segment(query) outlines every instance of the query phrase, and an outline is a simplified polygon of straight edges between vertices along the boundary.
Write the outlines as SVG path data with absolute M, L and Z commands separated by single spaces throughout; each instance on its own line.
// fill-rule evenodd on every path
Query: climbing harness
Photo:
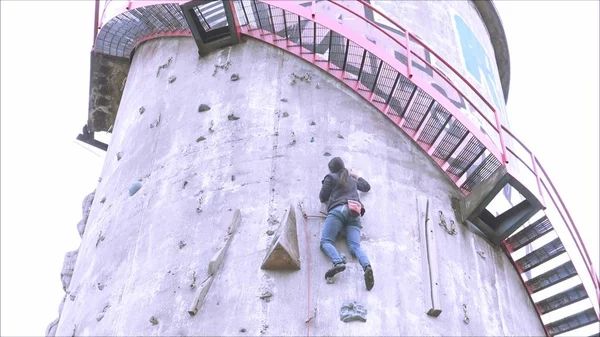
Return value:
M 453 220 L 450 220 L 450 229 L 448 229 L 444 216 L 443 212 L 441 211 L 439 211 L 440 221 L 439 225 L 445 228 L 445 230 L 448 234 L 452 235 L 456 235 L 457 233 L 455 226 L 455 224 Z

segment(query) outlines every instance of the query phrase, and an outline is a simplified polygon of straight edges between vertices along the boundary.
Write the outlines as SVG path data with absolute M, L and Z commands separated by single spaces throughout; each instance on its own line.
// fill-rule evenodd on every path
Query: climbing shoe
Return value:
M 341 272 L 345 270 L 346 268 L 346 264 L 344 263 L 340 263 L 336 264 L 326 272 L 325 277 L 325 279 L 333 278 L 336 274 Z
M 369 265 L 364 268 L 364 278 L 366 287 L 369 292 L 373 287 L 374 285 L 374 279 L 372 267 Z

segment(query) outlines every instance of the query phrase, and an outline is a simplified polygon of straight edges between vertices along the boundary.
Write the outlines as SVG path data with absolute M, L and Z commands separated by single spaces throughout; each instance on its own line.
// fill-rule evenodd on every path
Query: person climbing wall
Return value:
M 320 248 L 331 260 L 334 266 L 325 273 L 325 279 L 333 278 L 336 274 L 345 270 L 346 266 L 345 262 L 340 256 L 334 245 L 336 236 L 343 228 L 346 232 L 347 242 L 351 252 L 359 261 L 364 271 L 364 277 L 366 288 L 370 291 L 374 285 L 373 270 L 367 256 L 360 246 L 361 228 L 361 217 L 366 211 L 360 200 L 358 191 L 368 192 L 371 188 L 368 182 L 357 174 L 354 170 L 348 171 L 341 158 L 335 157 L 328 164 L 330 173 L 326 175 L 322 181 L 322 185 L 319 196 L 321 202 L 326 204 L 328 213 L 321 233 Z

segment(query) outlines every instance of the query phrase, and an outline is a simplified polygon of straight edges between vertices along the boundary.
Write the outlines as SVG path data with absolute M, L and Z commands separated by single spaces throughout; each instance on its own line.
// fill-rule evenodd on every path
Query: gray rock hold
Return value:
M 201 104 L 198 109 L 198 112 L 203 112 L 207 111 L 211 109 L 210 106 L 209 106 L 205 104 Z
M 288 117 L 289 117 L 289 113 L 287 112 L 283 112 L 282 117 L 285 117 L 283 118 Z
M 65 254 L 62 271 L 61 272 L 61 280 L 63 288 L 66 291 L 70 284 L 78 254 L 78 250 L 68 252 Z
M 332 155 L 328 152 L 326 152 L 322 155 L 325 156 L 330 156 Z
M 176 76 L 171 76 L 168 78 L 168 82 L 170 83 L 172 83 L 176 80 Z
M 233 81 L 238 81 L 240 79 L 239 74 L 235 73 L 233 74 L 232 74 L 230 78 L 232 82 Z
M 367 322 L 366 314 L 367 316 L 367 309 L 362 306 L 355 301 L 350 301 L 352 302 L 347 302 L 342 305 L 340 312 L 340 318 L 343 322 L 358 321 Z
M 145 111 L 145 107 L 143 106 L 141 106 L 138 111 L 139 111 L 139 114 L 142 115 Z
M 229 115 L 228 116 L 228 120 L 233 121 L 238 120 L 241 118 L 236 116 L 233 113 Z
M 129 195 L 132 196 L 136 194 L 141 188 L 142 186 L 141 182 L 138 181 L 134 183 L 129 187 Z
M 96 318 L 96 319 L 98 322 L 101 321 L 105 314 L 106 313 L 102 312 L 98 314 Z
M 197 138 L 196 142 L 200 142 L 205 140 L 207 139 L 203 136 L 199 136 L 201 137 Z
M 120 153 L 119 151 L 116 155 L 118 161 L 120 161 L 123 155 L 123 154 L 122 150 Z

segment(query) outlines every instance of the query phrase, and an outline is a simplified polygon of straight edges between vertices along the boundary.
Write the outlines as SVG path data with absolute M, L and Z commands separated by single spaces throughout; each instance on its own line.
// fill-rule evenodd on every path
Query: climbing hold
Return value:
M 168 78 L 168 82 L 171 83 L 173 83 L 176 79 L 176 77 L 175 76 L 171 76 Z
M 183 184 L 183 189 L 185 189 L 186 185 L 187 187 L 188 181 L 184 181 Z
M 232 82 L 233 81 L 236 81 L 240 79 L 239 75 L 237 73 L 233 73 L 235 74 L 232 74 L 230 78 Z
M 205 140 L 207 139 L 203 136 L 199 136 L 201 137 L 197 138 L 196 142 L 200 142 Z
M 266 333 L 267 330 L 269 326 L 268 324 L 263 324 L 261 328 L 260 333 L 262 334 Z
M 340 313 L 340 319 L 344 322 L 348 322 L 357 320 L 359 321 L 366 322 L 367 309 L 362 306 L 355 301 L 347 302 L 342 305 Z
M 170 57 L 167 62 L 167 63 L 164 64 L 160 66 L 158 66 L 156 77 L 158 77 L 160 73 L 161 68 L 162 69 L 166 69 L 170 65 L 172 61 L 172 57 Z
M 192 290 L 195 289 L 196 285 L 195 286 L 196 278 L 196 273 L 194 270 L 192 273 L 192 284 L 191 282 L 190 286 Z
M 271 298 L 274 295 L 269 291 L 264 291 L 259 298 L 262 300 L 264 300 L 266 302 L 270 302 Z
M 267 235 L 271 236 L 275 234 L 276 233 L 272 230 L 267 230 L 266 233 Z
M 101 204 L 105 203 L 106 199 L 106 197 L 102 197 L 102 199 L 100 201 Z
M 212 119 L 210 122 L 209 130 L 208 128 L 209 132 L 214 132 L 214 128 L 213 130 L 214 125 L 214 121 Z
M 284 117 L 284 118 L 289 116 L 289 113 L 287 112 L 283 112 L 282 116 Z
M 179 248 L 181 249 L 187 245 L 184 241 L 180 241 L 179 244 Z
M 196 210 L 198 213 L 202 212 L 202 205 L 203 197 L 201 197 L 198 202 L 198 206 Z
M 320 89 L 320 86 L 318 82 L 316 85 L 316 89 Z
M 314 136 L 310 138 L 312 139 L 310 141 L 311 143 L 314 142 L 315 138 L 314 140 Z
M 97 283 L 97 286 L 100 291 L 102 291 L 104 289 L 105 285 L 101 283 Z
M 144 113 L 145 111 L 145 107 L 143 106 L 141 106 L 138 111 L 139 111 L 139 113 L 140 115 Z
M 288 102 L 288 99 L 284 97 L 279 100 L 282 102 Z
M 102 231 L 100 231 L 99 235 L 97 240 L 96 247 L 98 247 L 98 245 L 102 240 L 103 242 L 105 238 L 102 234 Z
M 136 182 L 132 184 L 129 188 L 129 195 L 132 196 L 138 192 L 142 186 L 141 182 L 137 181 Z
M 150 123 L 150 128 L 153 128 L 158 126 L 160 122 L 161 116 L 160 114 L 159 114 L 156 120 L 151 124 Z
M 231 177 L 231 181 L 235 181 L 236 178 L 235 175 L 232 175 Z
M 485 252 L 483 251 L 477 251 L 477 253 L 481 258 L 485 260 L 486 259 Z
M 63 267 L 61 273 L 61 279 L 63 290 L 67 290 L 70 284 L 73 274 L 75 265 L 78 255 L 78 250 L 74 250 L 76 251 L 67 252 L 64 257 Z
M 240 331 L 240 332 L 245 333 L 247 330 L 245 328 L 241 328 Z
M 340 133 L 339 135 L 338 133 L 337 138 L 341 139 L 345 139 L 344 138 Z
M 294 145 L 296 143 L 296 139 L 295 134 L 292 130 L 291 134 L 292 132 L 292 142 L 291 140 L 290 145 Z
M 76 299 L 76 294 L 70 294 L 70 300 L 73 301 Z
M 96 320 L 99 322 L 104 317 L 105 313 L 103 312 L 102 312 L 97 315 Z
M 122 150 L 120 153 L 119 151 L 116 155 L 118 161 L 122 158 L 123 154 Z
M 313 310 L 313 312 L 307 320 L 305 320 L 305 324 L 306 322 L 307 324 L 311 322 L 312 320 L 316 318 L 317 312 L 317 307 L 314 307 Z
M 204 104 L 201 104 L 198 109 L 198 112 L 203 112 L 207 111 L 211 109 L 208 105 Z
M 241 220 L 241 214 L 238 208 L 233 214 L 231 222 L 228 228 L 226 240 L 225 245 L 220 248 L 211 259 L 209 263 L 208 270 L 209 275 L 214 275 L 223 261 L 226 252 L 232 240 L 233 235 L 237 229 L 238 226 Z
M 322 155 L 325 156 L 330 156 L 332 155 L 328 152 L 326 152 Z
M 156 319 L 154 316 L 152 316 L 149 321 L 151 321 L 149 322 L 153 325 L 157 325 L 158 323 L 157 317 Z
M 240 119 L 240 117 L 235 116 L 233 113 L 229 115 L 228 116 L 228 120 L 234 121 Z
M 310 126 L 313 126 L 317 124 L 313 121 L 311 121 L 310 124 Z
M 212 276 L 208 276 L 200 285 L 200 290 L 198 294 L 193 303 L 192 307 L 188 310 L 188 314 L 191 316 L 195 316 L 202 305 L 205 297 L 212 284 L 214 277 Z
M 296 225 L 296 218 L 294 210 L 294 207 L 290 207 L 283 216 L 279 231 L 280 235 L 273 238 L 273 243 L 266 256 L 260 269 L 271 270 L 278 270 L 282 269 L 289 270 L 298 270 L 301 268 L 299 256 L 299 252 Z
M 99 184 L 102 180 L 102 177 L 99 177 L 98 180 Z

